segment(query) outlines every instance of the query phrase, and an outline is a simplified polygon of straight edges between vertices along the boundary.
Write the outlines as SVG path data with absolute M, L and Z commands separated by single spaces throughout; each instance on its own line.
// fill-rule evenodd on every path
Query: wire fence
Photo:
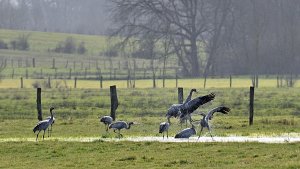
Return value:
M 56 89 L 42 89 L 42 105 L 43 113 L 47 116 L 49 107 L 53 106 L 57 108 L 57 116 L 64 119 L 72 117 L 79 118 L 96 117 L 100 115 L 110 115 L 111 106 L 110 89 L 68 89 L 64 90 Z M 117 111 L 117 117 L 121 116 L 144 117 L 159 117 L 164 118 L 165 114 L 170 106 L 178 102 L 178 98 L 177 89 L 150 89 L 146 90 L 140 89 L 117 89 L 117 93 L 119 105 Z M 300 105 L 297 100 L 299 89 L 271 89 L 255 89 L 254 102 L 254 120 L 256 116 L 269 118 L 275 116 L 300 117 Z M 37 118 L 36 103 L 36 99 L 37 93 L 36 89 L 0 89 L 1 93 L 0 100 L 0 113 L 2 119 Z M 249 112 L 249 88 L 247 89 L 232 89 L 230 90 L 220 89 L 200 90 L 198 94 L 194 95 L 193 98 L 205 95 L 211 92 L 216 93 L 216 98 L 210 103 L 200 107 L 197 111 L 206 112 L 212 108 L 222 105 L 232 108 L 229 116 L 241 116 L 248 120 Z M 184 100 L 189 93 L 189 89 L 184 89 Z

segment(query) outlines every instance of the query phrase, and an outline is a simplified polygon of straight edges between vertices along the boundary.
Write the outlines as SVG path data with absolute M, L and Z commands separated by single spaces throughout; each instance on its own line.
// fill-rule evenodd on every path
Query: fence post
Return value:
M 178 86 L 178 76 L 176 72 L 176 78 L 175 76 L 176 80 L 176 89 Z
M 112 85 L 114 86 L 110 86 L 110 90 L 111 102 L 111 116 L 113 119 L 114 121 L 116 118 L 116 110 L 118 107 L 118 101 L 117 94 L 116 85 Z
M 75 77 L 74 82 L 74 88 L 77 88 L 77 77 Z
M 41 88 L 37 88 L 37 101 L 36 99 L 37 105 L 38 119 L 40 121 L 42 121 L 42 113 L 41 98 Z
M 206 88 L 206 84 L 207 76 L 205 74 L 204 79 L 204 87 L 203 85 L 204 89 Z
M 35 68 L 35 58 L 32 58 L 32 67 Z
M 51 88 L 51 80 L 49 75 L 48 80 L 48 87 Z
M 103 86 L 103 78 L 101 74 L 100 79 L 100 87 L 102 90 Z
M 25 87 L 23 85 L 23 77 L 20 78 L 21 82 L 21 88 Z
M 232 76 L 230 74 L 230 89 L 232 86 Z
M 253 125 L 253 121 L 254 111 L 254 88 L 252 85 L 250 88 L 250 104 L 249 109 L 250 107 L 249 112 L 249 125 Z
M 70 68 L 69 71 L 69 79 L 73 78 L 72 77 L 72 68 Z
M 156 81 L 155 78 L 156 80 L 155 73 L 153 73 L 153 74 L 153 88 L 156 88 Z
M 53 58 L 52 69 L 55 69 L 55 58 Z
M 15 71 L 13 67 L 12 74 L 12 79 L 14 79 L 14 77 Z
M 28 78 L 28 69 L 26 69 L 25 76 L 27 80 Z
M 181 104 L 183 103 L 183 89 L 184 88 L 180 87 L 178 89 L 178 103 Z

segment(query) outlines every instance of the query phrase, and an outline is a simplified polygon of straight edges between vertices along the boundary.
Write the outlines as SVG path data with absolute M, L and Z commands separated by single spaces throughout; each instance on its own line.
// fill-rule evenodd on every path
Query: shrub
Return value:
M 78 47 L 77 52 L 79 54 L 85 54 L 87 50 L 85 47 L 85 43 L 83 42 L 81 42 Z
M 71 37 L 67 37 L 65 41 L 61 42 L 58 43 L 53 51 L 57 53 L 62 53 L 73 54 L 77 52 L 79 54 L 85 54 L 87 50 L 85 47 L 85 46 L 84 42 L 81 42 L 78 47 L 77 49 L 76 41 Z
M 8 49 L 8 44 L 6 43 L 2 40 L 0 40 L 0 49 Z
M 29 45 L 28 41 L 29 35 L 27 34 L 28 35 L 21 34 L 23 35 L 19 35 L 19 37 L 17 39 L 11 40 L 10 45 L 11 43 L 11 48 L 14 50 L 29 50 Z

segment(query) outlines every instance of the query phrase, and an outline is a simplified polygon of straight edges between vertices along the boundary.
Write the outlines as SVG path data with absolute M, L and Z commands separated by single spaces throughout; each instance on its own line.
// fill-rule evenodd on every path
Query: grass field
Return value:
M 299 143 L 274 144 L 256 143 L 170 143 L 148 142 L 110 142 L 96 141 L 88 143 L 68 142 L 53 140 L 49 142 L 46 136 L 45 141 L 33 142 L 22 141 L 18 142 L 0 142 L 0 168 L 33 168 L 42 164 L 44 168 L 140 168 L 242 168 L 299 168 Z M 300 130 L 300 105 L 298 98 L 299 88 L 276 88 L 264 87 L 255 90 L 255 114 L 253 127 L 248 125 L 249 88 L 215 88 L 201 89 L 197 95 L 202 95 L 212 92 L 216 92 L 216 98 L 213 102 L 202 107 L 200 111 L 205 111 L 220 105 L 225 105 L 231 108 L 229 115 L 216 114 L 213 123 L 213 136 L 229 136 L 233 135 L 244 136 L 272 136 L 288 134 L 299 136 Z M 110 111 L 110 102 L 109 89 L 54 89 L 42 89 L 42 99 L 43 115 L 48 116 L 49 106 L 56 107 L 55 113 L 56 121 L 53 127 L 53 137 L 68 138 L 90 137 L 109 138 L 117 138 L 116 134 L 111 131 L 107 134 L 104 129 L 104 125 L 99 123 L 98 116 L 107 115 Z M 117 120 L 134 121 L 138 123 L 129 130 L 123 131 L 124 137 L 145 136 L 160 136 L 158 132 L 158 126 L 160 122 L 165 121 L 164 115 L 171 104 L 177 102 L 177 88 L 139 89 L 124 89 L 120 88 L 117 92 L 120 105 L 117 110 Z M 25 138 L 34 139 L 36 135 L 32 131 L 33 126 L 37 123 L 36 100 L 36 90 L 32 88 L 18 89 L 1 88 L 0 93 L 0 139 L 19 138 Z M 169 132 L 170 137 L 174 136 L 181 128 L 176 119 L 170 119 L 174 123 Z M 189 89 L 185 87 L 184 96 L 188 93 Z M 195 115 L 193 119 L 200 119 L 200 115 Z M 209 136 L 205 129 L 204 135 Z
M 85 143 L 67 142 L 45 141 L 40 143 L 22 142 L 17 142 L 1 143 L 0 146 L 1 159 L 0 168 L 35 168 L 39 166 L 43 166 L 43 168 L 250 168 L 286 168 L 295 169 L 300 167 L 299 161 L 300 159 L 299 154 L 300 144 L 270 144 L 248 143 L 204 143 L 200 144 L 190 143 L 169 143 L 147 142 L 136 143 L 130 142 L 99 142 Z
M 4 40 L 7 43 L 11 42 L 10 41 L 15 39 L 21 35 L 29 35 L 29 40 L 30 50 L 40 52 L 45 52 L 49 49 L 54 49 L 58 43 L 58 42 L 65 41 L 65 39 L 69 37 L 73 37 L 79 45 L 80 42 L 85 42 L 85 46 L 87 49 L 89 54 L 99 54 L 99 52 L 104 50 L 108 47 L 106 41 L 107 37 L 103 36 L 90 35 L 70 34 L 62 33 L 42 32 L 32 31 L 14 30 L 0 29 L 0 39 Z

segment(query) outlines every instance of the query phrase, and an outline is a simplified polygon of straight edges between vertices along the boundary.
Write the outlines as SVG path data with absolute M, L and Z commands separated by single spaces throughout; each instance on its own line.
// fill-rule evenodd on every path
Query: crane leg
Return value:
M 43 135 L 43 139 L 44 141 L 45 130 L 44 131 Z
M 37 134 L 36 138 L 36 142 L 38 140 L 38 136 L 40 132 L 40 130 Z
M 200 133 L 198 138 L 197 141 L 198 141 L 200 137 L 203 130 L 203 127 L 201 127 Z
M 108 127 L 110 126 L 106 125 L 106 132 L 108 132 Z
M 209 132 L 212 139 L 213 142 L 214 140 L 214 139 L 211 133 L 211 130 L 209 126 L 208 128 Z
M 52 125 L 51 123 L 50 135 L 51 138 L 52 135 Z
M 167 131 L 167 139 L 168 137 L 168 129 Z

